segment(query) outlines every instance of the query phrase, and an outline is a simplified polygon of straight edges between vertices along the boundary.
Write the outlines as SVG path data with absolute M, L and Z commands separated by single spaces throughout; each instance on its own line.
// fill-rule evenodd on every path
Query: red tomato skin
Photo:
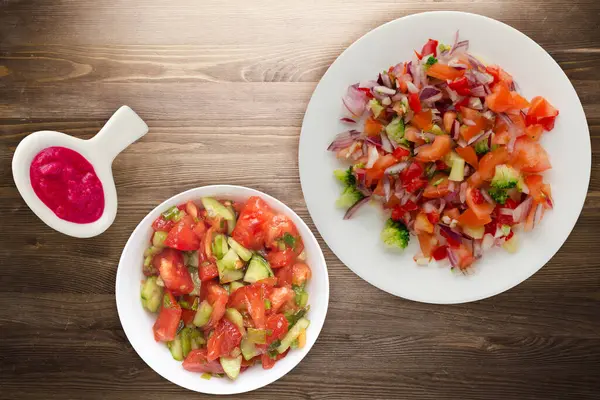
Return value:
M 271 335 L 267 334 L 267 345 L 269 345 L 276 340 L 281 340 L 286 335 L 288 331 L 289 325 L 288 321 L 283 314 L 272 314 L 267 318 L 266 325 L 267 332 L 271 332 Z
M 284 249 L 286 250 L 280 251 L 274 251 L 267 253 L 267 259 L 269 263 L 272 268 L 281 268 L 290 265 L 294 262 L 296 255 L 294 251 L 289 248 Z
M 191 251 L 199 249 L 200 245 L 200 239 L 194 231 L 194 223 L 191 217 L 184 217 L 170 230 L 165 241 L 165 245 L 172 248 L 183 251 Z
M 290 265 L 276 270 L 275 272 L 276 278 L 277 276 L 279 286 L 290 286 L 292 285 L 293 277 L 293 267 Z
M 438 261 L 445 259 L 447 256 L 447 246 L 438 246 L 432 253 L 432 255 L 435 260 Z
M 233 239 L 245 247 L 252 250 L 259 250 L 264 246 L 265 240 L 265 234 L 263 226 L 266 221 L 270 219 L 273 213 L 270 207 L 263 200 L 256 196 L 249 198 L 241 212 L 232 234 Z
M 205 348 L 192 350 L 184 360 L 182 365 L 184 369 L 191 372 L 206 373 L 223 374 L 224 371 L 219 361 L 216 360 L 210 361 L 207 360 L 207 351 L 206 347 Z
M 217 325 L 214 331 L 208 340 L 207 347 L 207 353 L 206 357 L 208 361 L 212 361 L 222 356 L 228 356 L 234 348 L 239 346 L 242 338 L 242 335 L 238 327 L 232 323 L 227 319 L 221 319 Z
M 199 276 L 201 281 L 208 281 L 218 277 L 219 276 L 218 271 L 218 269 L 215 263 L 211 262 L 206 262 L 199 266 Z
M 196 313 L 196 311 L 187 309 L 182 309 L 182 314 L 181 319 L 184 323 L 185 326 L 191 326 Z
M 410 109 L 415 113 L 417 113 L 421 112 L 422 108 L 422 107 L 418 93 L 410 93 L 408 97 L 409 105 Z
M 155 231 L 161 231 L 168 232 L 171 230 L 175 223 L 173 221 L 169 220 L 165 220 L 163 216 L 161 215 L 153 222 L 152 227 Z
M 182 313 L 182 309 L 171 292 L 167 290 L 164 295 L 163 303 L 158 316 L 153 326 L 154 337 L 156 341 L 163 341 L 165 342 L 174 340 Z
M 165 248 L 153 258 L 153 265 L 158 270 L 161 277 L 165 283 L 165 287 L 178 294 L 186 294 L 191 292 L 195 288 L 190 274 L 186 267 L 185 267 L 182 254 L 178 251 L 170 248 Z
M 432 55 L 435 57 L 437 56 L 437 52 L 438 42 L 437 40 L 429 39 L 427 43 L 423 46 L 421 53 L 421 56 Z

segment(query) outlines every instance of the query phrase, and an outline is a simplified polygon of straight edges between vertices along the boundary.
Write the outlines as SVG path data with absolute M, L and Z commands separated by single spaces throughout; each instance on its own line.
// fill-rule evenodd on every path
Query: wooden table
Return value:
M 192 187 L 222 183 L 240 184 L 262 190 L 288 203 L 314 229 L 302 197 L 297 166 L 298 137 L 305 108 L 315 85 L 332 61 L 352 42 L 371 29 L 397 17 L 428 10 L 456 9 L 484 14 L 510 24 L 539 42 L 560 64 L 575 85 L 587 113 L 595 159 L 600 148 L 600 3 L 596 0 L 565 1 L 553 0 L 474 0 L 470 2 L 330 0 L 281 1 L 121 0 L 91 2 L 84 0 L 2 0 L 0 10 L 0 399 L 159 399 L 208 398 L 177 387 L 154 373 L 134 352 L 123 333 L 115 308 L 114 285 L 117 262 L 126 240 L 140 219 L 165 198 Z M 319 340 L 304 361 L 281 381 L 241 397 L 249 399 L 600 399 L 600 167 L 594 162 L 589 195 L 582 215 L 570 238 L 550 263 L 528 281 L 500 296 L 470 304 L 451 306 L 426 305 L 395 298 L 367 284 L 345 267 L 323 243 L 331 279 L 331 298 L 328 317 Z M 37 219 L 20 197 L 11 177 L 11 159 L 17 143 L 32 131 L 50 129 L 89 139 L 122 103 L 131 106 L 149 123 L 150 133 L 119 156 L 113 165 L 120 203 L 115 225 L 98 238 L 78 240 L 56 233 Z

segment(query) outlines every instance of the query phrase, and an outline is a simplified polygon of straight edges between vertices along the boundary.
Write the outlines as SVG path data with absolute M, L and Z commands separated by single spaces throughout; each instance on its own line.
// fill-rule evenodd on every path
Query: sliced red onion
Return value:
M 387 202 L 390 200 L 391 196 L 391 186 L 389 178 L 387 175 L 384 175 L 383 180 L 383 186 L 385 198 L 386 202 Z
M 462 182 L 460 186 L 460 190 L 459 197 L 461 203 L 465 203 L 466 199 L 466 194 L 468 186 L 467 182 Z
M 406 81 L 407 88 L 408 92 L 413 93 L 418 93 L 419 91 L 419 90 L 415 85 L 413 82 Z
M 487 134 L 487 135 L 491 134 L 491 131 L 485 132 L 486 131 L 481 131 L 481 132 L 470 139 L 467 143 L 467 145 L 471 145 L 473 143 L 477 141 L 483 137 Z
M 456 185 L 455 181 L 449 181 L 448 184 L 448 189 L 450 192 L 454 192 L 456 189 Z
M 487 85 L 483 85 L 484 89 L 486 95 L 488 95 L 492 94 L 492 92 L 489 86 L 489 85 L 485 84 Z
M 385 96 L 382 100 L 381 102 L 383 106 L 387 106 L 391 105 L 392 101 L 390 97 L 389 96 Z
M 448 258 L 453 269 L 454 268 L 458 268 L 459 263 L 457 255 L 451 247 L 448 247 L 447 252 Z
M 497 114 L 498 118 L 502 119 L 506 124 L 509 128 L 510 127 L 514 125 L 512 120 L 509 118 L 507 114 L 501 112 Z
M 348 88 L 346 95 L 342 97 L 343 103 L 350 113 L 358 117 L 362 116 L 365 110 L 365 107 L 368 101 L 368 98 L 365 93 L 359 90 L 356 85 L 353 85 Z
M 524 221 L 529 213 L 531 209 L 533 202 L 533 201 L 532 197 L 529 197 L 524 201 L 517 207 L 513 210 L 513 220 L 515 223 L 519 223 Z
M 387 95 L 392 95 L 396 94 L 396 90 L 389 88 L 385 86 L 375 86 L 373 89 L 374 92 L 376 92 Z
M 370 89 L 377 85 L 377 81 L 373 80 L 366 80 L 368 81 L 363 81 L 359 82 L 359 88 L 366 88 Z
M 338 151 L 348 147 L 353 143 L 361 136 L 360 132 L 353 130 L 349 130 L 351 131 L 346 131 L 339 134 L 335 137 L 333 142 L 329 146 L 327 150 L 330 151 Z
M 469 42 L 468 40 L 464 40 L 459 42 L 454 45 L 450 51 L 449 55 L 451 56 L 464 53 L 464 52 L 468 51 L 469 46 Z
M 437 209 L 438 214 L 441 214 L 444 209 L 446 205 L 446 201 L 442 198 L 439 203 L 438 210 Z
M 493 111 L 489 110 L 488 110 L 483 113 L 482 114 L 483 117 L 491 121 L 495 120 L 495 113 Z
M 381 148 L 382 146 L 381 137 L 379 136 L 369 136 L 365 137 L 365 143 L 370 144 L 376 147 L 377 148 Z M 365 155 L 367 152 L 369 151 L 365 151 Z
M 473 56 L 469 54 L 467 54 L 468 60 L 471 65 L 475 68 L 480 70 L 485 71 L 485 67 L 478 59 Z
M 359 208 L 368 203 L 370 199 L 370 196 L 368 196 L 359 201 L 349 208 L 342 219 L 347 220 L 349 219 L 357 212 Z
M 523 182 L 521 182 L 520 188 L 522 193 L 526 194 L 530 194 L 528 193 L 530 192 L 528 186 Z
M 457 242 L 460 242 L 463 236 L 445 224 L 439 223 L 440 229 L 442 231 L 453 240 Z
M 402 162 L 395 164 L 387 168 L 384 173 L 388 175 L 395 174 L 397 174 L 404 170 L 409 164 L 409 162 Z
M 383 101 L 384 98 L 389 97 L 385 94 L 383 94 L 379 92 L 374 90 L 375 89 L 371 89 L 371 93 L 375 99 L 379 100 L 380 102 Z
M 483 85 L 479 85 L 470 89 L 471 95 L 477 97 L 477 98 L 486 96 L 486 93 Z
M 422 88 L 419 94 L 420 101 L 426 101 L 432 103 L 436 101 L 441 100 L 442 96 L 442 94 L 441 90 L 433 86 L 427 86 Z
M 386 133 L 385 132 L 381 132 L 380 135 L 381 142 L 381 146 L 383 150 L 389 153 L 393 152 L 393 148 L 391 143 Z
M 511 135 L 511 139 L 509 141 L 507 145 L 507 149 L 509 153 L 512 153 L 514 149 L 514 148 L 517 138 L 515 135 Z
M 463 174 L 464 177 L 470 176 L 469 175 L 471 172 L 470 166 L 466 164 L 465 163 Z
M 463 148 L 468 146 L 468 143 L 462 138 L 460 138 L 456 141 L 459 146 Z
M 405 205 L 407 203 L 411 196 L 411 193 L 407 192 L 406 191 L 401 199 L 400 203 L 401 205 Z
M 416 196 L 414 196 L 414 200 L 413 200 L 415 203 L 419 201 L 422 197 L 424 192 L 424 190 L 419 190 L 421 191 L 417 192 Z
M 473 238 L 463 233 L 463 237 L 462 242 L 463 244 L 472 255 L 474 252 Z
M 339 120 L 346 123 L 356 124 L 356 120 L 350 118 L 344 117 Z
M 436 135 L 432 133 L 428 132 L 422 132 L 421 135 L 422 138 L 426 140 L 426 141 L 430 143 L 434 141 L 436 137 Z
M 378 160 L 379 156 L 379 152 L 378 152 L 376 147 L 374 146 L 368 146 L 368 160 L 366 166 L 367 169 L 372 168 L 375 162 Z
M 449 87 L 446 87 L 445 89 L 448 94 L 449 97 L 453 104 L 456 104 L 461 98 L 461 96 L 455 91 Z
M 475 126 L 476 124 L 473 120 L 465 118 L 463 118 L 463 123 L 468 126 Z
M 553 209 L 553 201 L 550 196 L 546 197 L 546 203 L 550 209 Z
M 542 220 L 544 212 L 543 206 L 542 204 L 538 204 L 534 215 L 534 226 L 540 224 L 538 223 Z
M 398 93 L 391 97 L 391 99 L 394 103 L 395 102 L 401 101 L 407 96 L 402 93 L 398 92 L 400 93 Z
M 486 189 L 480 189 L 480 191 L 482 195 L 487 202 L 491 204 L 495 204 L 495 202 L 489 194 Z
M 522 195 L 521 194 L 517 188 L 512 188 L 507 190 L 507 195 L 514 201 L 518 203 L 520 203 Z
M 437 212 L 438 207 L 437 206 L 437 202 L 436 202 L 433 200 L 432 200 L 422 204 L 422 210 L 427 214 L 435 212 Z
M 380 76 L 382 77 L 383 85 L 389 88 L 393 88 L 391 87 L 393 86 L 389 76 L 388 73 L 384 73 Z
M 473 109 L 476 110 L 482 110 L 483 108 L 483 104 L 480 99 L 479 97 L 470 97 L 469 100 L 468 106 Z
M 483 254 L 482 245 L 482 240 L 474 240 L 473 243 L 473 254 L 476 259 L 477 259 L 481 258 Z
M 421 66 L 419 65 L 418 60 L 415 60 L 415 62 L 411 62 L 410 70 L 412 75 L 413 79 L 414 86 L 418 87 L 421 86 L 421 74 L 420 69 L 421 71 Z M 408 86 L 408 81 L 407 84 Z
M 458 140 L 460 135 L 460 123 L 456 119 L 453 123 L 451 131 L 451 135 L 454 140 Z
M 487 73 L 478 71 L 479 70 L 474 70 L 472 71 L 478 83 L 482 84 L 483 85 L 487 85 L 491 84 L 494 80 L 493 76 Z M 485 67 L 482 69 L 485 70 Z

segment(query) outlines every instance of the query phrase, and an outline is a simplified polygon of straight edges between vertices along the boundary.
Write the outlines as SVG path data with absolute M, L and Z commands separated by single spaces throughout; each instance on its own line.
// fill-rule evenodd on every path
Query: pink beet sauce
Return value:
M 42 202 L 60 218 L 67 221 L 81 224 L 94 222 L 100 218 L 105 206 L 104 194 L 102 184 L 89 161 L 76 151 L 63 147 L 48 147 L 37 154 L 30 165 L 30 178 L 33 189 Z

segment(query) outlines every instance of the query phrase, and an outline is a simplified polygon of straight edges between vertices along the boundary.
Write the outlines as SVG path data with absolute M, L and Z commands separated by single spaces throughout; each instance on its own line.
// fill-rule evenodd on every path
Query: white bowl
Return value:
M 366 34 L 342 53 L 325 74 L 315 90 L 306 112 L 300 138 L 299 165 L 302 188 L 311 217 L 325 241 L 342 262 L 362 278 L 379 288 L 400 297 L 430 303 L 461 303 L 490 297 L 513 287 L 531 276 L 550 260 L 562 245 L 573 228 L 582 209 L 589 183 L 591 162 L 590 136 L 583 109 L 574 88 L 560 67 L 539 45 L 522 33 L 503 23 L 479 15 L 457 12 L 429 12 L 401 18 L 381 26 Z M 351 220 L 342 220 L 344 212 L 333 205 L 342 190 L 332 175 L 332 170 L 344 167 L 327 148 L 336 134 L 350 128 L 338 121 L 343 109 L 341 98 L 351 84 L 376 77 L 377 73 L 399 62 L 412 59 L 413 49 L 419 49 L 430 37 L 451 44 L 458 29 L 462 40 L 470 40 L 470 52 L 490 64 L 498 64 L 512 74 L 526 98 L 542 95 L 560 110 L 554 131 L 543 134 L 542 143 L 548 152 L 553 169 L 543 174 L 552 187 L 555 205 L 533 232 L 520 234 L 520 248 L 516 254 L 509 254 L 501 249 L 488 252 L 475 265 L 472 276 L 451 273 L 448 267 L 440 268 L 433 264 L 427 267 L 417 266 L 412 259 L 418 248 L 416 237 L 401 256 L 384 250 L 379 237 L 385 218 L 379 207 L 363 207 Z
M 128 146 L 143 136 L 148 132 L 148 127 L 142 119 L 128 106 L 121 106 L 111 117 L 99 132 L 92 138 L 88 140 L 79 139 L 56 131 L 40 131 L 30 134 L 20 142 L 15 151 L 12 162 L 12 169 L 14 181 L 19 192 L 31 210 L 45 223 L 50 227 L 64 234 L 75 237 L 86 238 L 98 235 L 105 231 L 114 221 L 117 211 L 117 194 L 112 171 L 112 163 L 115 157 Z M 86 224 L 75 223 L 61 219 L 41 201 L 32 188 L 30 177 L 30 165 L 37 154 L 42 150 L 52 146 L 57 146 L 69 148 L 79 153 L 91 163 L 102 185 L 105 198 L 105 205 L 103 213 L 98 220 Z
M 132 233 L 121 256 L 116 277 L 116 300 L 119 317 L 127 337 L 135 350 L 144 361 L 161 376 L 182 387 L 199 392 L 211 394 L 235 394 L 257 389 L 276 381 L 295 367 L 307 354 L 315 342 L 322 328 L 327 312 L 329 297 L 329 282 L 325 259 L 316 239 L 308 227 L 296 213 L 277 199 L 256 190 L 244 187 L 227 185 L 217 185 L 195 188 L 176 195 L 159 205 L 144 218 Z M 251 196 L 259 196 L 264 200 L 276 211 L 290 217 L 297 227 L 305 245 L 308 265 L 312 268 L 312 278 L 307 285 L 310 309 L 308 316 L 311 323 L 307 331 L 307 342 L 304 348 L 291 351 L 270 370 L 265 370 L 259 365 L 250 368 L 244 372 L 234 381 L 224 378 L 201 379 L 200 374 L 185 371 L 180 362 L 173 359 L 165 344 L 155 342 L 151 329 L 157 316 L 143 309 L 140 299 L 140 283 L 144 278 L 142 273 L 143 253 L 147 247 L 152 233 L 151 224 L 165 209 L 192 200 L 199 204 L 200 198 L 207 196 L 230 199 L 238 201 L 247 199 Z

